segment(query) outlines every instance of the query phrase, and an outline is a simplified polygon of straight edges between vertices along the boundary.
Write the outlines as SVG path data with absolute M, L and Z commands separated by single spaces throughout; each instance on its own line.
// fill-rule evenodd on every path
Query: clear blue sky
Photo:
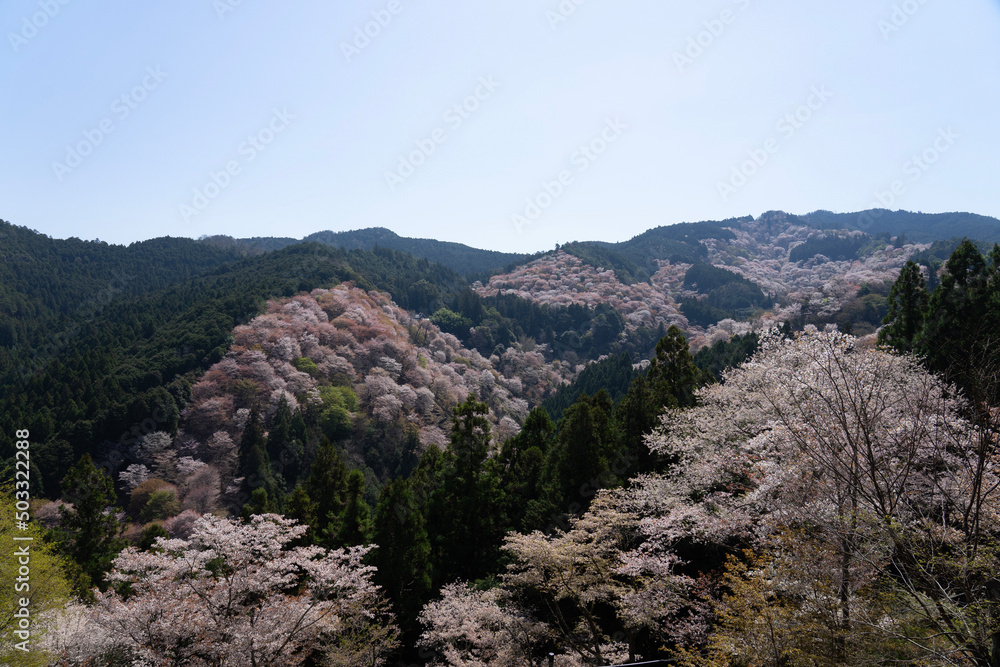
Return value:
M 877 192 L 898 189 L 889 207 L 935 212 L 958 210 L 1000 216 L 997 160 L 1000 141 L 1000 7 L 998 0 L 769 0 L 563 0 L 568 16 L 559 15 L 560 0 L 375 0 L 355 1 L 173 0 L 168 3 L 61 0 L 6 0 L 0 4 L 0 85 L 6 99 L 0 108 L 0 218 L 61 238 L 72 236 L 123 243 L 166 235 L 302 236 L 316 231 L 386 226 L 403 235 L 435 238 L 502 250 L 535 251 L 571 240 L 622 240 L 657 225 L 761 213 L 769 209 L 853 211 L 873 206 Z M 429 154 L 400 167 L 421 142 Z M 369 24 L 370 43 L 356 38 L 374 16 L 387 25 Z

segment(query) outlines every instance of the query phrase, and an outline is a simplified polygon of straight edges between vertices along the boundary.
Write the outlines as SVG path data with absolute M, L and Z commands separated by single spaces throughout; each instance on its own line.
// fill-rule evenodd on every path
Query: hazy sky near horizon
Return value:
M 1000 136 L 1000 11 L 999 0 L 770 0 L 504 0 L 368 0 L 352 2 L 233 0 L 177 0 L 161 3 L 8 0 L 0 4 L 0 85 L 7 95 L 1 110 L 0 218 L 52 235 L 124 243 L 161 236 L 293 236 L 384 225 L 398 233 L 508 251 L 537 251 L 571 240 L 623 240 L 657 225 L 753 215 L 772 209 L 854 211 L 878 206 L 928 212 L 967 211 L 1000 217 L 1000 191 L 995 184 Z

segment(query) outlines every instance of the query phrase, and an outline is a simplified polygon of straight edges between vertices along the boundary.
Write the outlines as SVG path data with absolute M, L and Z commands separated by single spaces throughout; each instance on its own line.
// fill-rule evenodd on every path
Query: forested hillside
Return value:
M 805 224 L 821 229 L 845 229 L 858 230 L 872 235 L 887 234 L 894 236 L 904 234 L 915 242 L 926 243 L 953 237 L 961 238 L 966 237 L 991 244 L 1000 242 L 1000 219 L 968 213 L 951 213 L 931 214 L 875 209 L 858 213 L 832 213 L 828 211 L 818 211 L 801 217 Z
M 243 252 L 255 253 L 276 250 L 296 244 L 313 242 L 348 250 L 371 250 L 375 248 L 387 248 L 407 253 L 415 257 L 444 265 L 463 275 L 473 275 L 488 274 L 510 264 L 525 259 L 525 255 L 473 248 L 459 243 L 401 237 L 386 228 L 370 228 L 361 230 L 342 232 L 323 231 L 306 236 L 303 240 L 275 237 L 239 239 L 220 236 L 204 238 L 204 243 L 218 247 L 239 249 Z
M 1000 657 L 997 555 L 1000 549 L 1000 356 L 993 342 L 1000 325 L 1000 248 L 947 238 L 916 244 L 914 235 L 818 227 L 801 218 L 773 211 L 760 217 L 657 228 L 623 244 L 576 243 L 476 276 L 420 257 L 386 247 L 343 249 L 317 242 L 249 252 L 247 244 L 163 239 L 127 247 L 50 238 L 10 225 L 2 226 L 2 305 L 0 453 L 8 480 L 20 468 L 30 503 L 39 584 L 30 604 L 40 649 L 34 663 L 23 663 L 8 639 L 0 640 L 0 662 L 41 665 L 537 665 L 550 654 L 565 667 L 660 659 L 694 666 L 928 664 L 990 666 Z M 0 539 L 15 535 L 15 500 L 5 493 Z

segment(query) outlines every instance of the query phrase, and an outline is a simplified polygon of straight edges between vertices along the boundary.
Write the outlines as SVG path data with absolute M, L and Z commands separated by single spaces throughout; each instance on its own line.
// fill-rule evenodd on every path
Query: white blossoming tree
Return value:
M 330 551 L 317 547 L 289 547 L 290 543 L 304 534 L 306 527 L 276 515 L 255 516 L 246 524 L 206 515 L 196 522 L 189 539 L 159 539 L 156 549 L 145 553 L 129 547 L 118 557 L 108 578 L 116 588 L 97 597 L 96 619 L 115 642 L 131 648 L 138 657 L 154 664 L 226 667 L 262 667 L 268 665 L 298 665 L 327 646 L 335 650 L 343 637 L 359 635 L 367 624 L 391 626 L 380 613 L 382 595 L 371 580 L 376 568 L 362 564 L 369 547 Z M 394 646 L 395 633 L 372 633 L 384 650 Z M 377 665 L 382 651 L 369 651 Z
M 745 582 L 768 582 L 762 600 L 798 601 L 826 636 L 825 656 L 843 664 L 890 641 L 903 654 L 942 664 L 990 664 L 998 611 L 996 565 L 997 505 L 1000 500 L 1000 468 L 993 436 L 968 424 L 953 390 L 922 369 L 917 361 L 868 347 L 848 335 L 813 332 L 788 341 L 776 335 L 765 336 L 755 359 L 728 373 L 723 384 L 702 391 L 698 408 L 668 412 L 647 444 L 674 463 L 668 473 L 639 480 L 620 499 L 620 509 L 638 514 L 646 540 L 638 551 L 624 556 L 655 590 L 678 543 L 751 544 L 774 555 L 766 561 L 771 569 L 787 564 L 772 576 L 747 571 Z M 731 605 L 719 632 L 739 632 L 761 627 L 733 617 Z M 757 644 L 757 637 L 735 637 L 727 644 L 736 650 Z M 648 594 L 633 598 L 646 603 Z
M 419 617 L 427 629 L 420 638 L 420 646 L 435 652 L 439 657 L 433 664 L 451 667 L 533 667 L 536 663 L 531 652 L 546 638 L 546 628 L 528 618 L 513 605 L 507 592 L 501 589 L 478 591 L 460 582 L 447 585 L 441 592 L 441 599 L 428 604 Z

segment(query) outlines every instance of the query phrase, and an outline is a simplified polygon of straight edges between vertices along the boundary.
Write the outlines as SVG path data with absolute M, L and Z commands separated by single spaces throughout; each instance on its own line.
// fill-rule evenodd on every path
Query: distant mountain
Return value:
M 658 260 L 668 260 L 674 263 L 699 263 L 707 257 L 707 248 L 700 242 L 705 239 L 729 240 L 735 238 L 734 232 L 725 227 L 753 218 L 742 218 L 720 223 L 713 222 L 683 223 L 651 229 L 627 241 L 613 243 L 597 241 L 585 242 L 575 242 L 564 245 L 561 249 L 592 266 L 613 269 L 621 282 L 628 285 L 638 282 L 648 282 L 651 276 L 659 270 Z
M 1000 242 L 1000 220 L 992 217 L 960 212 L 935 214 L 916 213 L 907 211 L 891 211 L 883 209 L 875 209 L 856 213 L 834 213 L 822 210 L 798 217 L 803 224 L 820 229 L 842 229 L 859 230 L 872 235 L 887 233 L 892 236 L 903 234 L 912 241 L 920 243 L 930 243 L 955 237 L 965 237 L 990 244 Z
M 529 255 L 478 249 L 458 243 L 425 239 L 402 237 L 387 228 L 370 228 L 343 232 L 323 231 L 312 234 L 301 240 L 278 237 L 262 237 L 242 239 L 220 236 L 206 238 L 202 241 L 221 247 L 241 247 L 248 252 L 273 251 L 302 242 L 314 242 L 349 250 L 370 250 L 376 247 L 387 248 L 407 253 L 415 257 L 441 264 L 463 275 L 489 274 L 527 259 Z
M 507 253 L 475 248 L 458 243 L 400 236 L 387 228 L 377 227 L 343 232 L 323 231 L 312 234 L 301 240 L 285 237 L 259 237 L 240 239 L 224 236 L 202 238 L 203 242 L 224 249 L 250 254 L 274 251 L 299 243 L 314 242 L 339 248 L 368 250 L 378 247 L 389 248 L 440 264 L 472 279 L 486 280 L 496 273 L 509 271 L 546 253 L 527 254 Z M 651 229 L 629 240 L 621 242 L 588 241 L 567 243 L 560 248 L 591 266 L 613 268 L 623 283 L 648 282 L 658 269 L 658 260 L 669 260 L 674 263 L 699 263 L 707 258 L 706 247 L 701 241 L 708 239 L 727 241 L 735 238 L 732 230 L 755 219 L 749 216 L 719 221 L 674 224 Z M 988 244 L 1000 243 L 1000 219 L 969 213 L 930 214 L 876 209 L 852 213 L 835 213 L 823 210 L 801 215 L 772 211 L 761 215 L 760 221 L 778 221 L 778 225 L 793 224 L 823 230 L 856 230 L 872 236 L 887 234 L 891 237 L 903 235 L 912 242 L 925 243 L 965 237 Z

